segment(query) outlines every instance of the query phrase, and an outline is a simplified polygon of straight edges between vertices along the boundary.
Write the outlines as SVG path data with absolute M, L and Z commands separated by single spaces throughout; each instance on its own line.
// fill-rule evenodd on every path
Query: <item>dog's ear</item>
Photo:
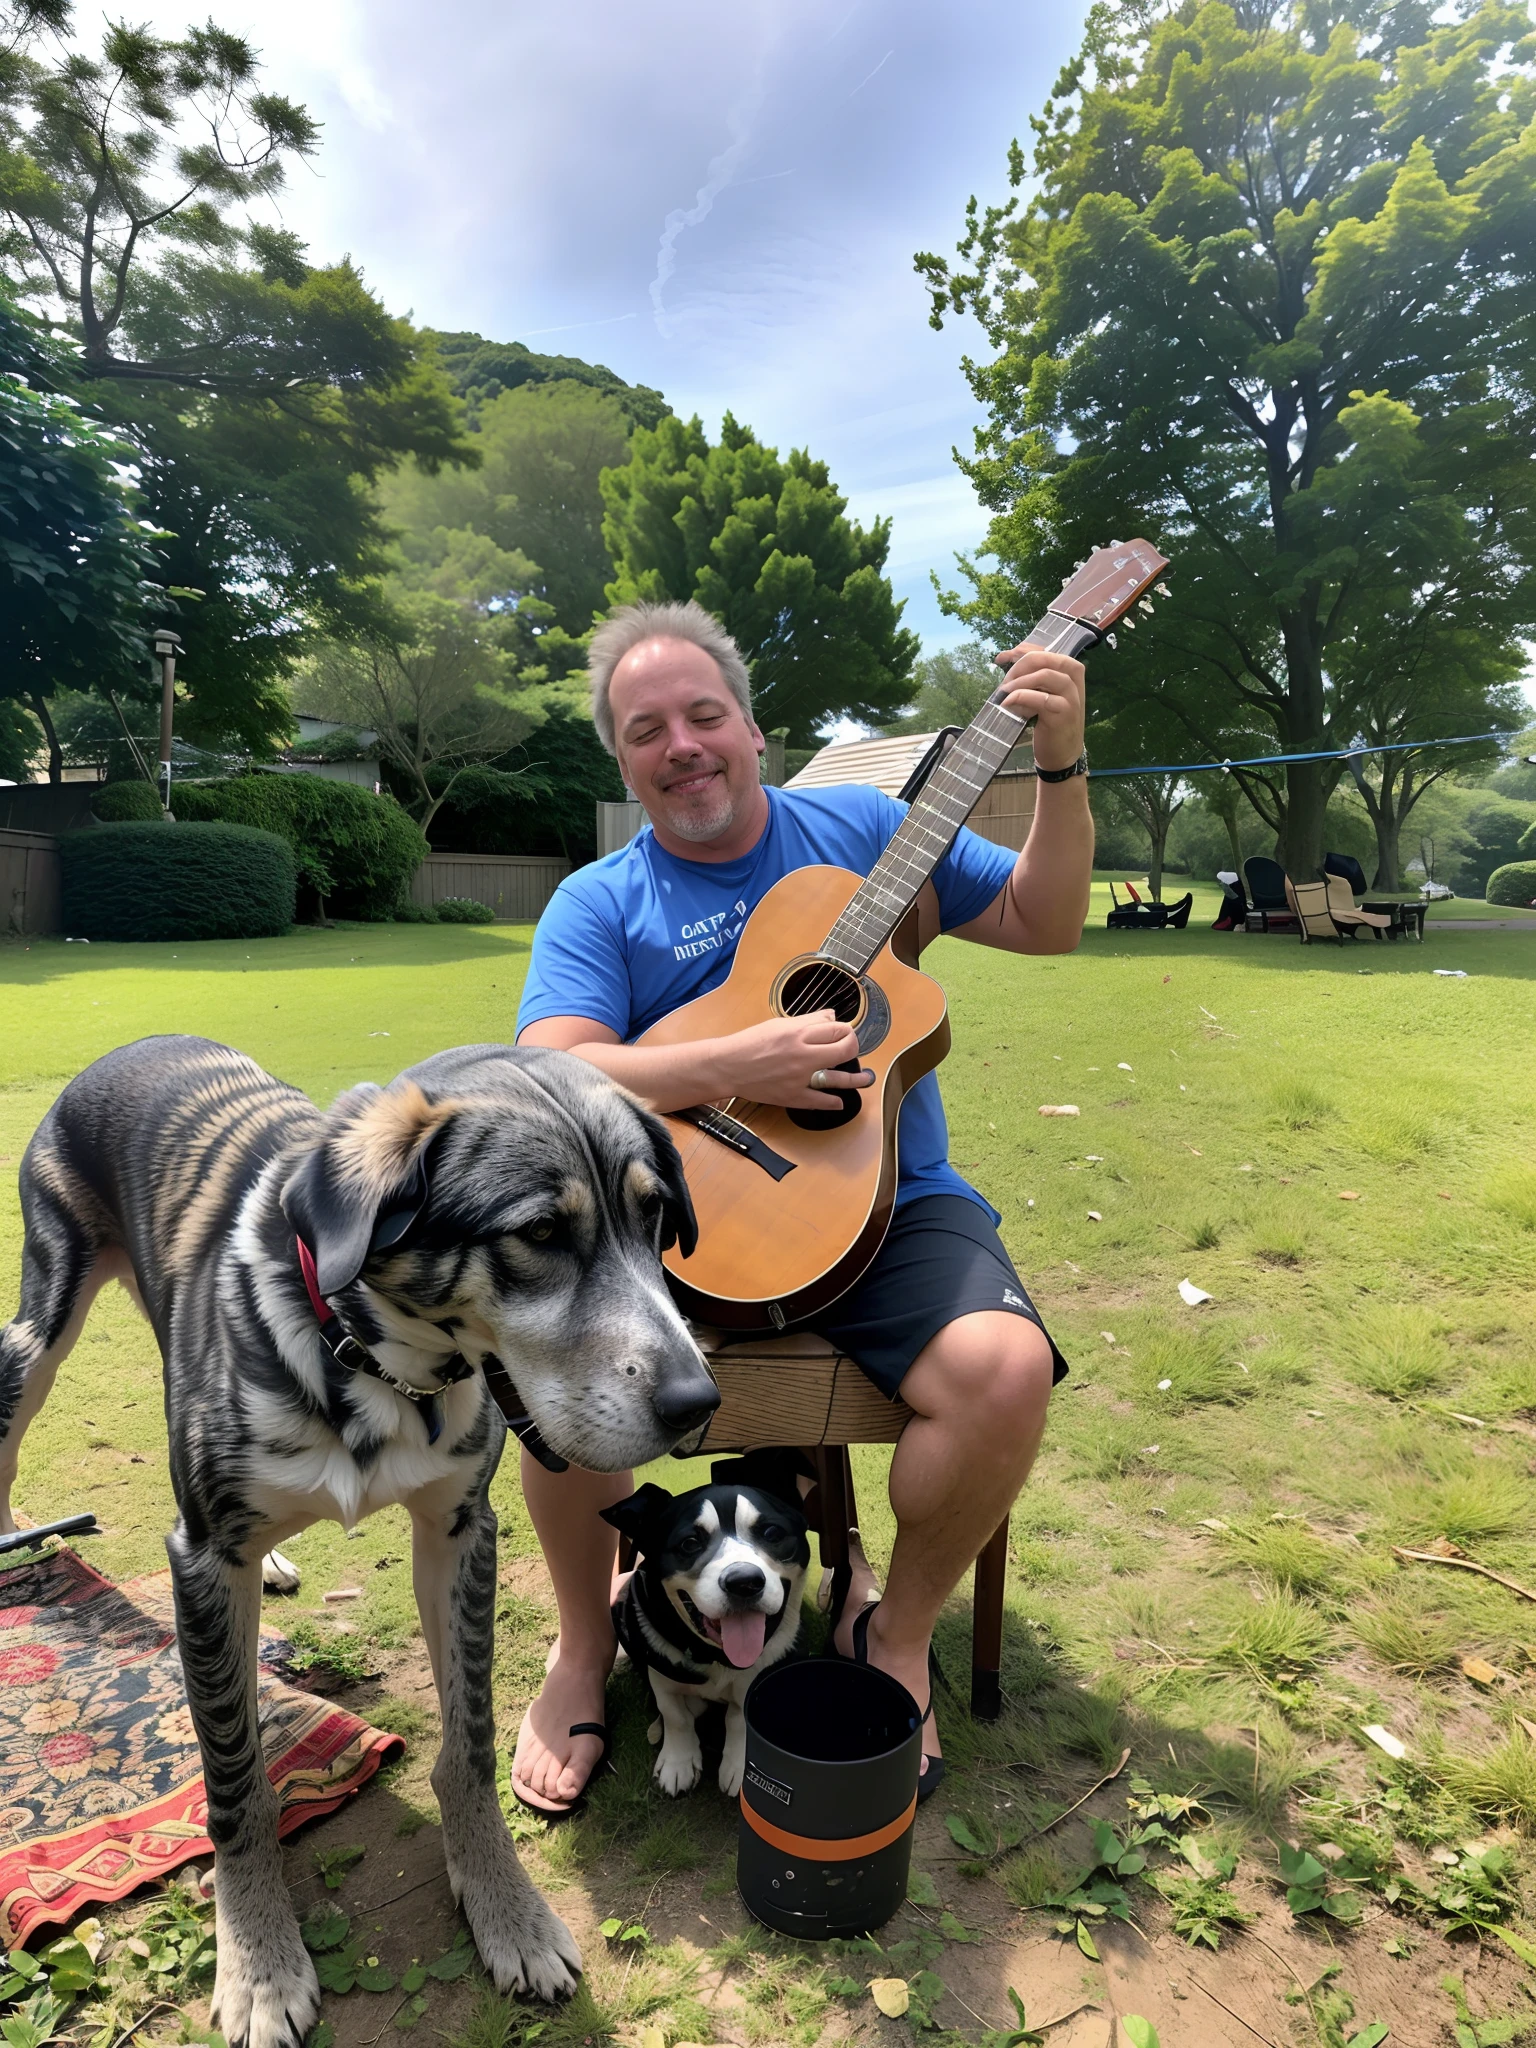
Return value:
M 654 1525 L 656 1517 L 672 1505 L 675 1496 L 653 1483 L 647 1482 L 628 1498 L 600 1511 L 601 1518 L 630 1539 L 644 1553 L 646 1532 Z
M 413 1083 L 396 1083 L 388 1090 L 364 1083 L 344 1093 L 330 1111 L 321 1141 L 285 1185 L 280 1196 L 282 1211 L 314 1255 L 320 1294 L 331 1297 L 356 1280 L 371 1252 L 395 1249 L 423 1211 L 430 1197 L 430 1150 L 456 1110 L 453 1102 L 433 1102 Z
M 691 1256 L 698 1243 L 697 1221 L 678 1151 L 662 1118 L 636 1104 L 637 1110 L 650 1141 L 652 1166 L 657 1178 L 662 1202 L 663 1223 L 661 1248 L 664 1252 L 676 1243 L 685 1259 Z

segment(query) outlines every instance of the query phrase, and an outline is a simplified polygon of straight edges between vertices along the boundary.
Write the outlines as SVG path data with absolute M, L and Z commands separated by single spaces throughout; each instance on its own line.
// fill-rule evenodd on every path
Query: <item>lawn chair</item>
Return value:
M 1167 922 L 1169 928 L 1182 930 L 1186 929 L 1193 902 L 1192 892 L 1187 892 L 1184 896 L 1172 905 L 1167 906 Z
M 1353 936 L 1362 928 L 1370 928 L 1379 941 L 1392 924 L 1391 915 L 1362 910 L 1355 905 L 1351 888 L 1347 880 L 1335 874 L 1329 874 L 1324 881 L 1329 913 L 1335 924 Z
M 1223 888 L 1223 898 L 1218 917 L 1212 925 L 1212 930 L 1227 931 L 1245 928 L 1248 904 L 1242 881 L 1235 871 L 1218 871 L 1216 878 Z
M 1248 930 L 1290 929 L 1297 922 L 1297 914 L 1291 907 L 1288 895 L 1288 878 L 1278 862 L 1263 856 L 1251 856 L 1244 863 L 1249 906 L 1245 921 Z
M 820 1336 L 803 1333 L 726 1342 L 719 1332 L 699 1328 L 696 1333 L 721 1391 L 721 1404 L 688 1454 L 714 1455 L 795 1444 L 808 1450 L 817 1478 L 804 1506 L 818 1537 L 822 1564 L 845 1586 L 849 1567 L 849 1533 L 858 1523 L 848 1445 L 896 1442 L 913 1413 L 901 1399 L 887 1400 L 853 1362 Z M 976 1560 L 974 1575 L 970 1707 L 976 1719 L 995 1720 L 1001 1711 L 1000 1666 L 1009 1523 L 1006 1515 Z
M 1330 914 L 1326 884 L 1321 882 L 1295 884 L 1287 876 L 1285 886 L 1289 905 L 1300 928 L 1301 943 L 1305 945 L 1315 940 L 1330 940 L 1342 946 L 1344 936 Z
M 1141 900 L 1134 885 L 1128 882 L 1123 885 L 1130 900 L 1122 904 L 1112 880 L 1110 885 L 1113 907 L 1106 920 L 1106 929 L 1162 929 L 1170 922 L 1170 915 L 1166 905 Z
M 1319 877 L 1326 882 L 1329 876 L 1337 876 L 1346 879 L 1354 896 L 1365 896 L 1368 886 L 1364 871 L 1360 863 L 1355 857 L 1344 854 L 1327 853 Z

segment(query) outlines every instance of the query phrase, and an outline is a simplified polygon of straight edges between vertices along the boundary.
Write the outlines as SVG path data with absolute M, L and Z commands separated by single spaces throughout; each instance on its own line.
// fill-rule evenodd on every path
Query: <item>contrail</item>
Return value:
M 708 216 L 718 195 L 729 183 L 747 148 L 749 137 L 746 112 L 739 110 L 731 115 L 734 138 L 728 148 L 709 162 L 705 183 L 699 188 L 693 207 L 674 209 L 666 216 L 658 249 L 656 269 L 650 288 L 656 328 L 664 338 L 670 338 L 674 330 L 663 305 L 664 289 L 676 269 L 676 242 L 686 229 L 700 225 Z
M 888 50 L 877 65 L 846 97 L 850 100 L 865 88 L 887 63 L 894 54 L 894 50 Z

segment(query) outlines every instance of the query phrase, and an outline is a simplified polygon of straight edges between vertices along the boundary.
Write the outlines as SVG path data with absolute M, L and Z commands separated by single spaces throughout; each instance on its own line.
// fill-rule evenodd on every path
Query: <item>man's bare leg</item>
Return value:
M 634 1492 L 633 1473 L 595 1474 L 573 1466 L 561 1475 L 552 1473 L 523 1451 L 521 1473 L 524 1496 L 551 1575 L 559 1614 L 559 1637 L 550 1654 L 545 1684 L 526 1712 L 519 1734 L 511 1772 L 514 1789 L 530 1805 L 558 1811 L 579 1796 L 599 1758 L 602 1747 L 595 1737 L 568 1735 L 573 1723 L 606 1721 L 604 1694 L 617 1649 L 610 1616 L 617 1558 L 617 1532 L 600 1519 L 600 1511 Z
M 991 1311 L 962 1316 L 941 1330 L 921 1352 L 902 1381 L 901 1395 L 915 1413 L 896 1447 L 888 1485 L 898 1530 L 886 1589 L 866 1635 L 871 1662 L 902 1682 L 921 1706 L 929 1700 L 928 1652 L 932 1631 L 943 1603 L 1011 1507 L 1032 1466 L 1043 1432 L 1052 1379 L 1051 1349 L 1039 1328 L 1024 1318 Z M 839 1649 L 849 1654 L 856 1604 L 851 1599 L 836 1639 Z M 939 1753 L 935 1723 L 927 1723 L 925 1752 Z

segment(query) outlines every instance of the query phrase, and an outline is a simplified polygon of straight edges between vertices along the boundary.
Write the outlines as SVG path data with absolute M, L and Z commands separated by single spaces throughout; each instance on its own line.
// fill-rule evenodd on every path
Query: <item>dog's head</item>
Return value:
M 420 1381 L 424 1361 L 459 1352 L 474 1362 L 491 1353 L 506 1365 L 543 1439 L 556 1454 L 591 1470 L 616 1470 L 664 1454 L 718 1406 L 718 1391 L 665 1285 L 660 1254 L 676 1240 L 690 1251 L 697 1229 L 677 1154 L 663 1123 L 586 1061 L 549 1049 L 477 1046 L 437 1055 L 382 1088 L 367 1083 L 344 1094 L 329 1113 L 320 1139 L 280 1191 L 283 1213 L 314 1254 L 320 1290 L 388 1368 Z
M 603 1511 L 603 1518 L 632 1538 L 643 1559 L 642 1569 L 660 1586 L 689 1633 L 722 1650 L 732 1665 L 745 1669 L 756 1662 L 785 1613 L 797 1614 L 809 1553 L 806 1518 L 800 1507 L 746 1485 L 709 1485 L 676 1497 L 649 1482 L 626 1500 Z

